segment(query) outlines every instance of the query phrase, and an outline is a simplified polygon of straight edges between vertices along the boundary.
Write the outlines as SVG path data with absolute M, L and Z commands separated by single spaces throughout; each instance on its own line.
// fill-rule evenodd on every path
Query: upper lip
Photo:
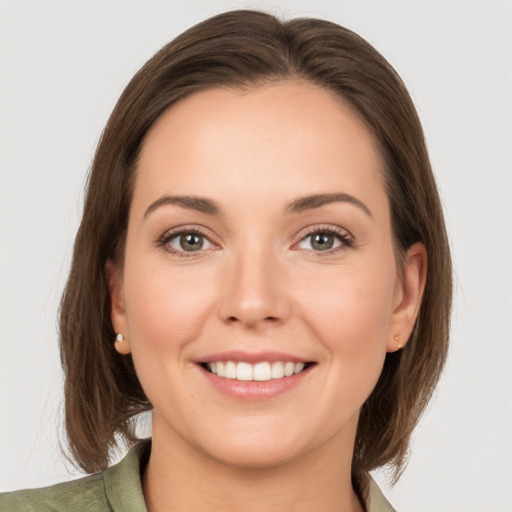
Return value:
M 255 352 L 233 351 L 225 351 L 206 355 L 206 356 L 196 360 L 196 363 L 209 363 L 219 361 L 224 361 L 245 362 L 253 364 L 266 361 L 270 362 L 277 361 L 288 361 L 296 363 L 301 363 L 314 362 L 310 360 L 302 357 L 287 353 L 274 351 Z

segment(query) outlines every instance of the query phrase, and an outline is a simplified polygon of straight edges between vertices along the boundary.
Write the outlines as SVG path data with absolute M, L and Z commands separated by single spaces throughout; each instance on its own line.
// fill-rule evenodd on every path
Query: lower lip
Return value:
M 313 367 L 309 367 L 297 374 L 287 377 L 265 381 L 242 381 L 220 377 L 206 370 L 202 366 L 198 365 L 198 367 L 211 385 L 218 391 L 223 394 L 236 399 L 252 401 L 260 401 L 270 399 L 295 388 L 300 384 L 309 373 Z

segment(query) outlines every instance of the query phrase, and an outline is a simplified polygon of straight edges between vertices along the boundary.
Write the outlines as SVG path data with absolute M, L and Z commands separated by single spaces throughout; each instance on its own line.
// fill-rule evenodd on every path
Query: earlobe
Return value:
M 426 250 L 423 244 L 419 242 L 412 246 L 407 252 L 402 275 L 399 281 L 395 295 L 397 296 L 397 302 L 393 311 L 388 334 L 387 351 L 392 352 L 399 350 L 405 346 L 413 330 L 420 307 L 425 286 L 427 270 L 427 255 Z
M 131 352 L 129 341 L 128 324 L 125 309 L 123 283 L 121 273 L 116 265 L 109 260 L 106 265 L 106 272 L 108 284 L 110 300 L 111 320 L 114 330 L 117 333 L 114 345 L 118 353 L 125 355 Z
M 121 332 L 116 335 L 115 344 L 115 348 L 117 352 L 123 355 L 126 355 L 132 352 L 131 351 L 130 345 L 128 341 Z

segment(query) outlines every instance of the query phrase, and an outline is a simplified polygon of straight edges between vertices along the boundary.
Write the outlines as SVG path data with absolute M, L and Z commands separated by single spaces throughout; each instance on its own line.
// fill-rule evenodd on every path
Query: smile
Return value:
M 239 381 L 265 381 L 281 379 L 301 373 L 309 364 L 301 362 L 295 363 L 291 361 L 265 361 L 254 364 L 246 362 L 220 361 L 204 363 L 202 366 L 211 373 L 223 378 L 230 379 L 235 379 Z

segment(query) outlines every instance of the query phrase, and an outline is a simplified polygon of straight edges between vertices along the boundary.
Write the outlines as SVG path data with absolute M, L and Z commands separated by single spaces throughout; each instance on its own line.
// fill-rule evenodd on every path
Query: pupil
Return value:
M 312 245 L 314 249 L 323 250 L 327 250 L 332 248 L 334 240 L 332 235 L 327 234 L 323 233 L 318 233 L 313 238 Z
M 193 251 L 201 249 L 203 244 L 203 240 L 201 235 L 193 234 L 185 234 L 187 235 L 182 235 L 180 240 L 182 248 L 186 251 Z

